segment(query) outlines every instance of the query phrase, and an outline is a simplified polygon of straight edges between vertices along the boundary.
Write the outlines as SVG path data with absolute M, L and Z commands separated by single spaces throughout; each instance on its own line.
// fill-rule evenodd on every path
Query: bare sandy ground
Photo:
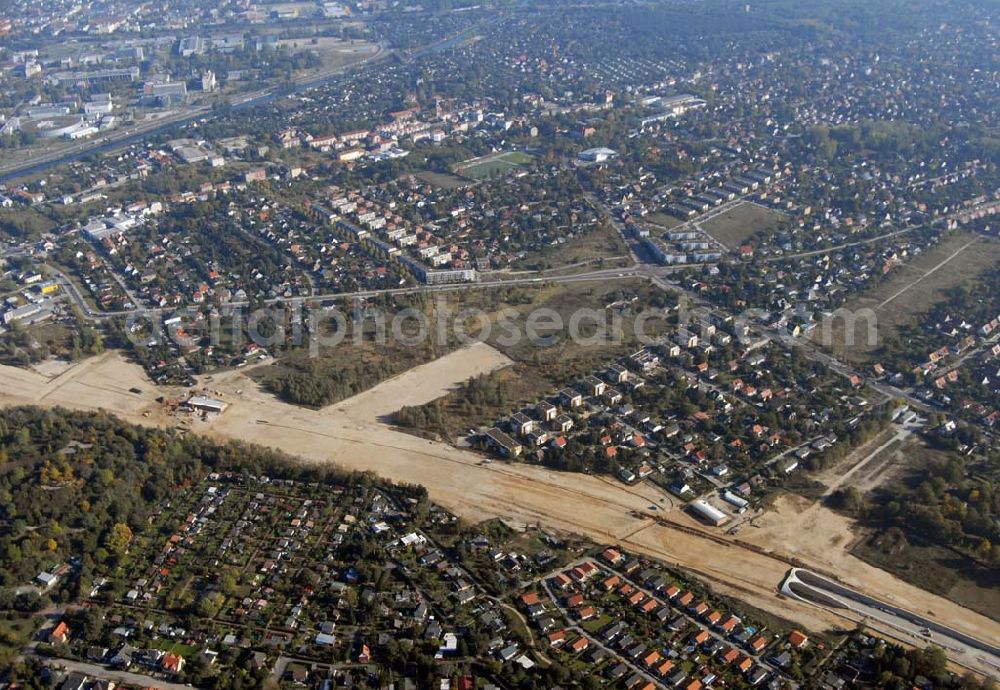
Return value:
M 777 500 L 772 510 L 756 521 L 762 528 L 755 530 L 744 530 L 741 536 L 745 541 L 768 548 L 779 543 L 786 552 L 827 572 L 836 574 L 844 583 L 917 613 L 939 620 L 994 644 L 1000 641 L 1000 626 L 995 621 L 903 581 L 886 571 L 873 567 L 850 553 L 850 548 L 859 537 L 854 533 L 852 521 L 817 503 L 811 503 L 801 497 L 789 495 Z M 997 670 L 977 663 L 973 658 L 965 657 L 961 661 L 995 675 Z
M 371 470 L 391 480 L 426 485 L 432 499 L 470 521 L 499 516 L 516 525 L 538 524 L 549 529 L 584 535 L 598 542 L 615 542 L 687 569 L 707 579 L 719 591 L 814 630 L 849 628 L 854 624 L 826 611 L 781 597 L 775 592 L 789 566 L 782 559 L 740 547 L 717 530 L 704 527 L 681 512 L 657 513 L 691 531 L 683 531 L 639 515 L 661 496 L 652 486 L 627 487 L 613 480 L 588 475 L 555 473 L 536 466 L 496 462 L 484 466 L 477 454 L 389 429 L 379 418 L 403 406 L 432 400 L 471 376 L 510 364 L 502 354 L 479 343 L 416 368 L 352 399 L 317 411 L 300 408 L 276 401 L 239 370 L 202 378 L 199 385 L 231 402 L 230 409 L 218 418 L 192 424 L 192 430 L 213 437 L 259 443 L 316 462 L 335 462 L 348 469 Z M 932 594 L 913 587 L 844 553 L 850 536 L 848 521 L 823 509 L 780 502 L 777 511 L 765 518 L 762 529 L 744 529 L 739 536 L 773 553 L 794 556 L 876 596 L 891 594 L 895 601 L 956 628 L 995 641 L 1000 640 L 1000 624 Z M 103 408 L 135 423 L 166 425 L 177 423 L 154 401 L 158 395 L 182 395 L 189 391 L 155 389 L 139 368 L 111 352 L 76 365 L 53 378 L 16 368 L 0 367 L 0 404 L 36 404 L 83 409 Z
M 66 372 L 75 364 L 67 360 L 55 358 L 50 358 L 29 366 L 31 370 L 47 378 L 52 378 Z
M 118 352 L 107 352 L 64 368 L 53 367 L 46 370 L 50 375 L 9 366 L 0 366 L 0 403 L 7 405 L 36 404 L 51 407 L 57 406 L 86 410 L 103 409 L 133 421 L 140 421 L 142 411 L 155 404 L 155 398 L 162 394 L 148 378 L 140 367 L 124 360 Z M 141 390 L 138 394 L 129 391 L 133 388 Z

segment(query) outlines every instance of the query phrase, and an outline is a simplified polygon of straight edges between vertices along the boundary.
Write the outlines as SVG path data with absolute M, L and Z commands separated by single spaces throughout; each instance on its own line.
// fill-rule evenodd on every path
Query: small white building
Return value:
M 59 577 L 55 574 L 44 571 L 36 575 L 36 582 L 46 589 L 53 587 L 58 581 Z
M 185 403 L 189 408 L 196 411 L 218 414 L 222 414 L 228 407 L 228 403 L 220 400 L 202 396 L 193 396 Z

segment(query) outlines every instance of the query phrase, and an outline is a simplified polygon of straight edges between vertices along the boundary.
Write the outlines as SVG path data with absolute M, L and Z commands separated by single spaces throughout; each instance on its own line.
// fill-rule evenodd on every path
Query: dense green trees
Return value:
M 52 220 L 35 209 L 27 208 L 18 208 L 20 209 L 4 210 L 0 215 L 0 232 L 20 240 L 36 239 L 44 233 L 51 231 L 55 226 Z
M 992 458 L 981 458 L 971 462 L 957 455 L 953 456 L 944 464 L 928 467 L 914 474 L 908 481 L 884 485 L 867 501 L 854 489 L 846 489 L 831 495 L 831 506 L 859 516 L 865 521 L 886 531 L 897 530 L 900 536 L 951 549 L 990 568 L 1000 565 L 1000 524 L 996 519 L 1000 512 L 1000 492 L 993 476 L 998 458 L 995 453 Z
M 945 689 L 950 688 L 966 690 L 992 690 L 997 686 L 991 678 L 981 679 L 969 674 L 959 677 L 950 673 L 947 668 L 947 658 L 943 649 L 932 645 L 922 649 L 906 649 L 897 645 L 879 641 L 868 658 L 869 674 L 873 679 L 875 687 L 887 690 L 909 690 L 917 684 L 924 686 L 919 679 L 927 681 L 926 686 Z
M 424 344 L 412 348 L 396 343 L 351 345 L 349 338 L 344 344 L 325 353 L 320 357 L 309 357 L 305 351 L 292 352 L 281 359 L 279 366 L 253 373 L 262 381 L 266 388 L 285 401 L 309 407 L 321 407 L 344 399 L 361 392 L 412 367 L 436 357 L 431 344 Z

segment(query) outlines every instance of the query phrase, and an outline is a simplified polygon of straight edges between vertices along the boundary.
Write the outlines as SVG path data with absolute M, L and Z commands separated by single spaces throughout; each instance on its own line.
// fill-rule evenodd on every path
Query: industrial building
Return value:
M 729 521 L 729 517 L 721 511 L 713 506 L 702 500 L 697 500 L 690 503 L 690 508 L 698 518 L 711 525 L 717 527 L 722 525 Z
M 6 311 L 3 315 L 3 322 L 8 325 L 14 322 L 18 322 L 27 325 L 40 322 L 52 318 L 53 313 L 50 300 L 45 300 L 35 303 L 31 303 Z
M 181 39 L 178 45 L 178 54 L 184 57 L 189 57 L 195 55 L 200 55 L 204 53 L 206 49 L 206 43 L 204 39 L 198 36 L 192 36 Z
M 139 80 L 140 72 L 139 67 L 131 67 L 122 69 L 109 69 L 84 72 L 61 72 L 52 74 L 48 78 L 60 83 L 83 83 L 90 84 L 121 81 L 128 81 L 133 82 Z
M 749 505 L 748 501 L 727 490 L 723 494 L 723 499 L 727 502 L 736 507 L 738 512 L 743 513 Z
M 617 152 L 611 149 L 603 147 L 598 147 L 585 150 L 578 154 L 579 159 L 588 162 L 603 162 L 617 157 Z
M 217 414 L 222 414 L 228 407 L 228 403 L 220 400 L 203 396 L 193 396 L 186 401 L 186 406 L 195 411 Z
M 146 83 L 143 89 L 144 101 L 152 101 L 164 107 L 182 104 L 187 100 L 187 87 L 186 82 L 180 81 L 172 82 Z
M 138 219 L 130 215 L 116 214 L 115 215 L 95 218 L 90 219 L 83 229 L 86 236 L 92 240 L 99 241 L 106 237 L 119 235 L 124 233 L 138 224 Z

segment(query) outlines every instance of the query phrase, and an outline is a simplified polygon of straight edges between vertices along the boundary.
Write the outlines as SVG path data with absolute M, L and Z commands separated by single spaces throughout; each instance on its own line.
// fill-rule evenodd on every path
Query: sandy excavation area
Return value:
M 370 470 L 391 480 L 426 485 L 432 499 L 470 521 L 499 516 L 514 525 L 538 524 L 549 529 L 584 535 L 598 542 L 615 542 L 685 568 L 710 581 L 717 590 L 814 630 L 853 627 L 853 623 L 816 607 L 779 597 L 776 589 L 790 566 L 780 558 L 744 548 L 720 531 L 702 526 L 680 511 L 657 512 L 660 523 L 649 517 L 648 506 L 662 497 L 657 488 L 645 484 L 631 488 L 608 478 L 548 471 L 541 467 L 499 462 L 483 465 L 478 454 L 395 431 L 379 419 L 400 407 L 430 401 L 471 376 L 510 364 L 505 356 L 486 345 L 476 344 L 414 369 L 353 398 L 317 411 L 284 404 L 261 390 L 240 370 L 203 377 L 198 388 L 229 401 L 231 407 L 217 419 L 190 422 L 192 431 L 221 439 L 236 439 L 273 447 L 315 462 L 334 462 L 348 469 Z M 897 603 L 924 613 L 948 625 L 986 639 L 1000 640 L 1000 624 L 911 586 L 844 553 L 850 535 L 848 521 L 824 510 L 783 502 L 778 511 L 765 517 L 762 529 L 743 529 L 737 538 L 752 541 L 772 553 L 796 557 L 878 597 L 890 592 Z M 93 410 L 102 408 L 135 423 L 171 426 L 178 420 L 164 413 L 156 397 L 188 395 L 187 389 L 157 389 L 137 366 L 126 362 L 116 353 L 107 353 L 73 366 L 52 378 L 16 368 L 0 367 L 0 404 L 35 404 Z
M 817 503 L 811 503 L 799 496 L 787 495 L 776 501 L 774 509 L 755 521 L 761 528 L 745 530 L 739 535 L 744 541 L 770 549 L 780 544 L 783 551 L 828 572 L 837 574 L 841 581 L 918 613 L 940 619 L 957 628 L 963 628 L 953 621 L 970 620 L 972 616 L 986 621 L 979 629 L 979 636 L 996 642 L 1000 639 L 1000 625 L 953 603 L 903 581 L 886 571 L 873 567 L 850 553 L 850 548 L 857 539 L 851 520 Z

